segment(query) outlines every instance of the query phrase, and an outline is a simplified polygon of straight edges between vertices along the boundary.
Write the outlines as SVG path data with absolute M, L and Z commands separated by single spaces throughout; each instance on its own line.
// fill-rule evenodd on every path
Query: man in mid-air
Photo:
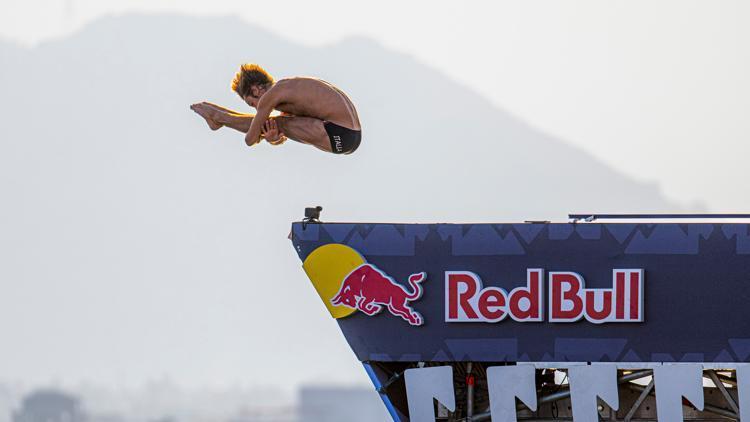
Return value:
M 270 143 L 276 145 L 283 143 L 287 138 L 336 154 L 350 154 L 356 150 L 361 140 L 361 128 L 356 109 L 350 99 L 339 89 L 325 81 L 308 77 L 298 77 L 283 79 L 276 81 L 262 68 L 256 64 L 243 64 L 232 81 L 232 89 L 250 106 L 257 110 L 256 115 L 239 113 L 214 104 L 203 102 L 191 105 L 191 109 L 203 117 L 213 131 L 226 126 L 245 133 L 245 142 L 249 147 L 261 141 L 261 136 Z M 282 113 L 277 116 L 269 116 L 274 109 Z

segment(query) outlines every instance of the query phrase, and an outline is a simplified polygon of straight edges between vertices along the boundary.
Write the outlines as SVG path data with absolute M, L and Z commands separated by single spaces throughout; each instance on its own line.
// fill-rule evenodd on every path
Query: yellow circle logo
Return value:
M 340 244 L 327 244 L 316 249 L 306 258 L 303 264 L 303 268 L 311 281 L 320 297 L 331 314 L 335 318 L 345 317 L 355 312 L 356 308 L 332 304 L 331 299 L 338 293 L 343 281 L 352 271 L 367 261 L 355 250 L 348 246 Z

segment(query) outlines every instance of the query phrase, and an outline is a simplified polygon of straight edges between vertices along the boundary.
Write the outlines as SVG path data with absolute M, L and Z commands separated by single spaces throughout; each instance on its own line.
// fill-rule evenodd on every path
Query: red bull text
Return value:
M 614 269 L 613 274 L 613 288 L 586 288 L 583 276 L 573 272 L 549 272 L 548 277 L 548 318 L 550 322 L 574 322 L 583 319 L 596 324 L 615 322 L 642 322 L 644 317 L 643 288 L 645 272 L 641 269 Z M 540 269 L 527 269 L 527 286 L 515 288 L 508 293 L 503 289 L 496 287 L 482 287 L 482 280 L 477 274 L 463 271 L 446 271 L 445 276 L 445 322 L 500 322 L 508 317 L 519 322 L 537 322 L 543 320 L 543 278 L 544 271 Z

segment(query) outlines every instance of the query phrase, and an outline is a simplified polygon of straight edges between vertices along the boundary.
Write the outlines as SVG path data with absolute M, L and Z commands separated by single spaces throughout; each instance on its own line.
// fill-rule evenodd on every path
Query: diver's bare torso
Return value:
M 354 130 L 361 130 L 360 122 L 356 110 L 351 101 L 343 92 L 334 86 L 319 79 L 308 77 L 296 77 L 280 80 L 276 83 L 277 87 L 284 90 L 283 100 L 273 108 L 288 115 L 303 117 L 311 117 L 330 122 Z

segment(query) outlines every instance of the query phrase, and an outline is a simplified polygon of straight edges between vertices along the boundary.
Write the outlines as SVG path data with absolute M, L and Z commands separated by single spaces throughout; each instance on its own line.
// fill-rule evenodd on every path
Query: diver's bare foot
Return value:
M 191 109 L 204 118 L 208 125 L 210 129 L 214 131 L 220 129 L 223 125 L 215 121 L 212 117 L 213 111 L 209 107 L 202 103 L 198 103 L 190 106 Z
M 214 121 L 210 119 L 206 118 L 206 121 L 208 125 L 211 130 L 215 131 L 221 128 L 224 125 L 219 124 Z

